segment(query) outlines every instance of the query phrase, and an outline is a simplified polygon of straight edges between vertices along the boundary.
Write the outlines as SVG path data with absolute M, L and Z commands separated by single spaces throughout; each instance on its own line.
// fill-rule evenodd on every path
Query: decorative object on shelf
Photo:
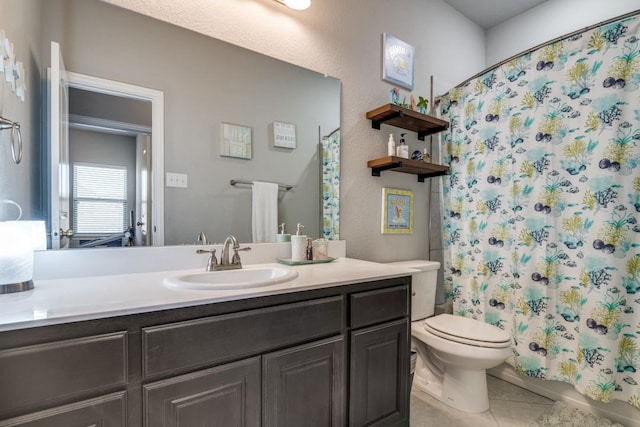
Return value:
M 414 150 L 411 155 L 411 159 L 414 160 L 422 160 L 423 158 L 423 153 L 419 150 Z
M 399 90 L 397 87 L 393 87 L 395 88 L 390 89 L 391 99 L 391 103 L 395 105 L 400 105 L 400 99 L 399 101 L 400 94 Z
M 296 125 L 288 123 L 274 121 L 270 126 L 270 137 L 271 137 L 273 146 L 276 147 L 295 149 L 297 145 L 296 136 Z
M 415 48 L 411 45 L 387 33 L 383 33 L 383 43 L 382 78 L 387 82 L 398 85 L 408 90 L 413 90 L 414 84 L 414 56 Z
M 431 162 L 431 155 L 428 153 L 426 147 L 425 149 L 424 147 L 423 152 L 422 160 L 426 162 Z
M 15 164 L 19 164 L 22 159 L 22 137 L 19 123 L 10 120 L 0 116 L 0 130 L 4 130 L 11 129 L 11 151 L 13 160 Z
M 382 188 L 382 216 L 381 233 L 386 234 L 411 234 L 413 225 L 413 192 L 405 190 L 401 190 L 386 188 Z
M 0 73 L 4 73 L 6 82 L 8 82 L 12 90 L 21 101 L 25 102 L 26 82 L 23 62 L 16 60 L 14 49 L 14 45 L 9 40 L 6 36 L 4 31 L 0 29 Z
M 390 90 L 391 98 L 391 104 L 396 105 L 404 108 L 411 109 L 411 105 L 406 102 L 406 96 L 404 96 L 402 102 L 400 100 L 400 90 L 396 87 L 395 87 Z
M 248 127 L 226 123 L 221 123 L 221 135 L 220 156 L 247 159 L 252 159 L 252 129 Z
M 410 98 L 410 106 L 411 110 L 416 111 L 417 111 L 417 104 L 415 100 L 415 98 L 411 93 Z
M 428 100 L 421 96 L 419 96 L 419 99 L 416 105 L 417 107 L 417 111 L 422 114 L 427 114 L 429 110 L 429 105 L 428 107 L 429 102 Z

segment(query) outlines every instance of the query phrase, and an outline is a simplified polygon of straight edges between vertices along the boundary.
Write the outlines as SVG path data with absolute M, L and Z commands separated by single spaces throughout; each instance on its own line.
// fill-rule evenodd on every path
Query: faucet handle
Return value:
M 239 248 L 234 248 L 234 253 L 232 259 L 232 264 L 240 264 L 241 262 L 238 252 L 243 251 L 250 251 L 251 249 L 251 247 L 247 247 L 249 246 L 245 247 L 241 247 L 243 248 L 237 247 Z
M 215 266 L 219 263 L 218 262 L 216 256 L 216 249 L 207 250 L 203 249 L 198 249 L 195 253 L 201 254 L 206 253 L 210 254 L 210 255 L 207 262 L 206 271 L 213 271 Z

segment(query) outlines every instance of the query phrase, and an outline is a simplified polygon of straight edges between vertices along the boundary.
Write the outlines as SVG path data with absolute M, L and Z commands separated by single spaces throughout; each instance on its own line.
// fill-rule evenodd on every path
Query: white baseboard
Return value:
M 603 403 L 595 401 L 577 392 L 571 384 L 555 381 L 542 380 L 534 378 L 518 375 L 512 367 L 505 362 L 497 367 L 486 371 L 491 375 L 528 390 L 556 401 L 561 401 L 570 407 L 574 407 L 597 416 L 605 418 L 622 424 L 626 427 L 640 427 L 640 410 L 622 401 L 616 401 L 609 403 Z

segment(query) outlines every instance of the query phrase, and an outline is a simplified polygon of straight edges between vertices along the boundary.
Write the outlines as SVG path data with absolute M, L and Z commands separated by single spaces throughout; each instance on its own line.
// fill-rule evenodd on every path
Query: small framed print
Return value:
M 384 188 L 382 190 L 382 221 L 381 234 L 411 234 L 413 225 L 413 192 L 409 191 Z
M 402 87 L 408 90 L 413 90 L 414 86 L 414 58 L 415 48 L 411 45 L 387 33 L 383 33 L 383 61 L 382 79 L 388 82 Z
M 225 123 L 221 123 L 221 135 L 220 156 L 247 159 L 252 159 L 252 129 L 249 127 Z
M 288 123 L 274 121 L 271 125 L 271 134 L 273 146 L 276 147 L 295 149 L 297 145 L 296 132 L 296 125 Z

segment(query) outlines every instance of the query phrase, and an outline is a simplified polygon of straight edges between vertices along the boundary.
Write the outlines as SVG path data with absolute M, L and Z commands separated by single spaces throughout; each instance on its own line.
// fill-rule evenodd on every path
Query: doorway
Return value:
M 66 72 L 69 91 L 68 140 L 69 147 L 68 168 L 69 196 L 66 200 L 69 219 L 73 231 L 62 239 L 60 247 L 157 246 L 164 244 L 164 206 L 163 93 L 155 90 L 71 72 Z M 104 185 L 108 181 L 113 184 L 108 187 Z

